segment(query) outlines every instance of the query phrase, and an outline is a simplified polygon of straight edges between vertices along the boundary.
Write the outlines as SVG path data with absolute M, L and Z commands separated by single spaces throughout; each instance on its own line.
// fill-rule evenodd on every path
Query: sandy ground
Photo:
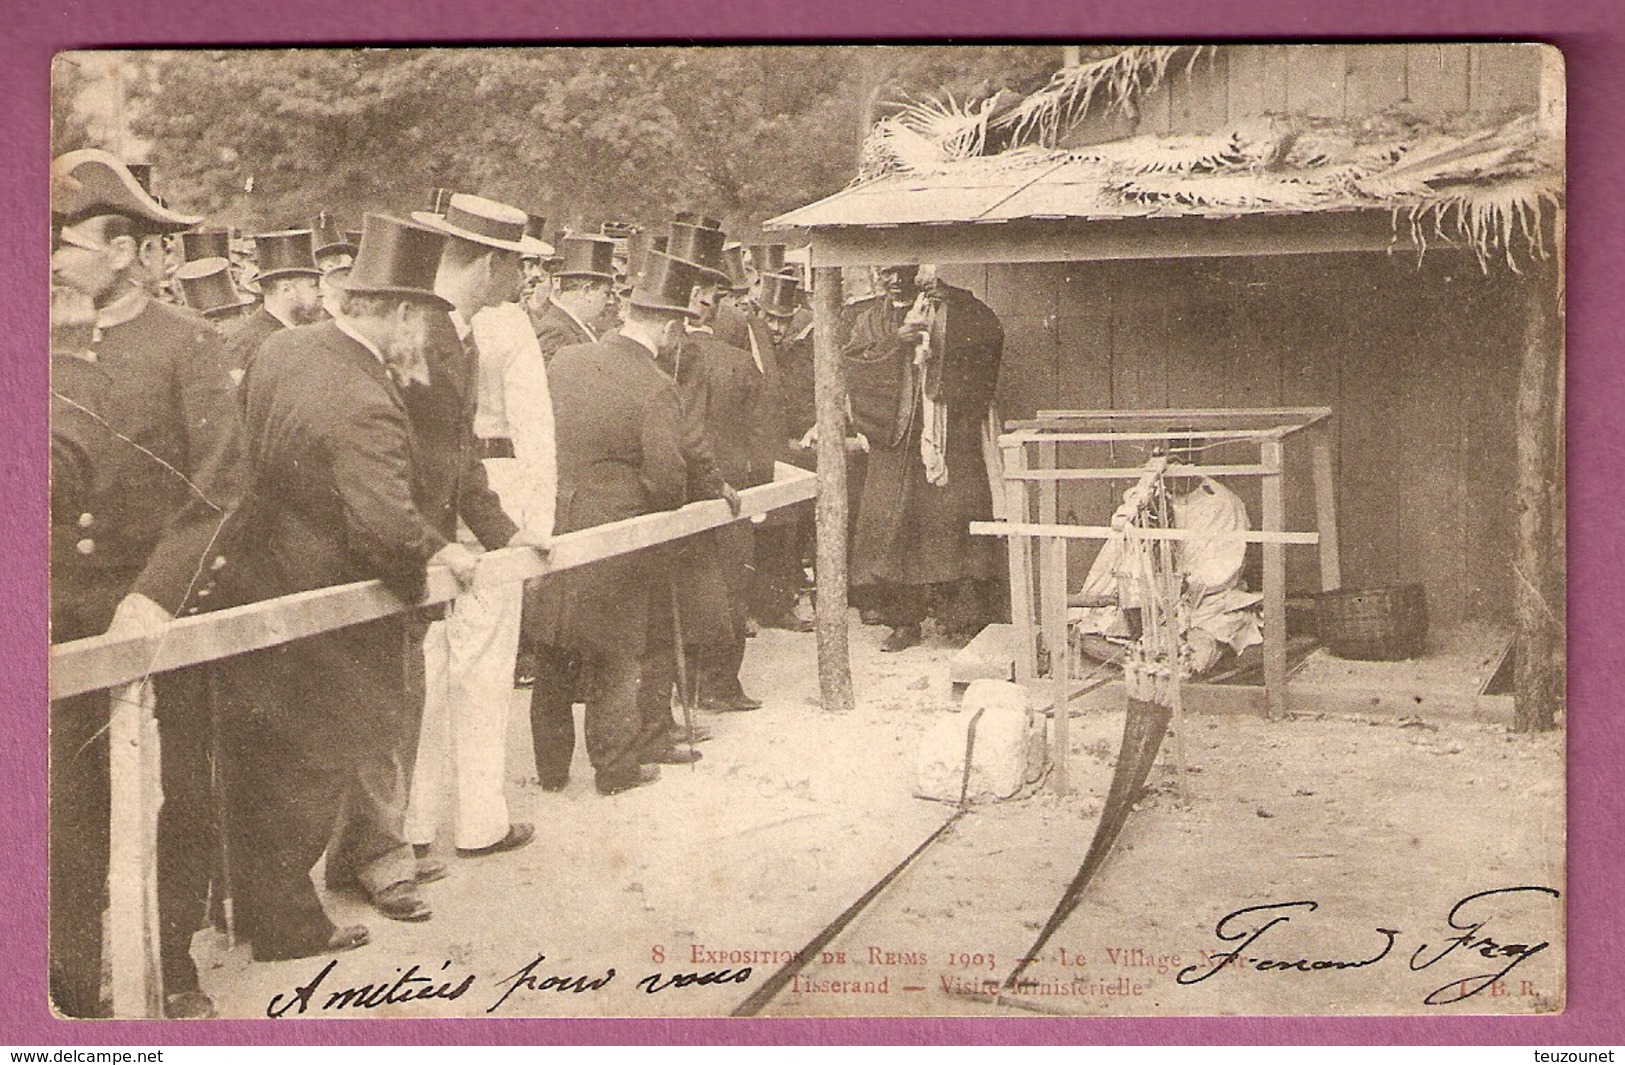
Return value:
M 1002 982 L 1028 949 L 1088 850 L 1121 736 L 1121 711 L 1072 718 L 1071 796 L 1036 793 L 969 812 L 762 1011 L 766 1015 L 1180 1014 L 1535 1012 L 1562 1008 L 1562 904 L 1535 890 L 1488 895 L 1447 916 L 1464 896 L 1508 887 L 1563 887 L 1563 760 L 1561 735 L 1518 736 L 1498 726 L 1450 721 L 1189 717 L 1184 798 L 1179 798 L 1169 742 L 1115 848 L 1072 914 L 1023 975 L 1034 982 L 996 1002 L 981 981 Z M 453 872 L 422 891 L 437 912 L 426 924 L 391 923 L 355 897 L 328 897 L 334 920 L 369 924 L 372 944 L 334 957 L 258 965 L 210 932 L 197 940 L 205 987 L 226 1016 L 261 1016 L 316 980 L 305 1016 L 716 1016 L 728 1013 L 953 813 L 950 807 L 912 797 L 915 750 L 924 728 L 956 702 L 946 679 L 952 645 L 936 639 L 896 656 L 877 651 L 885 630 L 852 626 L 856 710 L 840 716 L 818 708 L 813 637 L 768 630 L 752 642 L 744 679 L 768 705 L 753 713 L 703 717 L 716 733 L 698 767 L 666 767 L 660 783 L 607 799 L 595 794 L 581 745 L 570 787 L 553 795 L 533 785 L 525 692 L 516 693 L 509 744 L 513 817 L 536 822 L 537 843 L 506 855 L 457 860 L 447 834 L 437 848 Z M 1434 990 L 1511 966 L 1502 981 L 1456 1003 L 1423 1004 Z M 1265 928 L 1232 962 L 1195 981 L 1242 940 L 1220 941 L 1214 926 L 1232 910 L 1278 904 L 1231 919 L 1229 934 Z M 372 990 L 371 1009 L 332 995 L 351 987 Z

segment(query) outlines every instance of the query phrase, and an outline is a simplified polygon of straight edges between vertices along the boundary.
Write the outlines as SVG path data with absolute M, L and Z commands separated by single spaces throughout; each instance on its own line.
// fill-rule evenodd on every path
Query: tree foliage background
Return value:
M 593 225 L 605 219 L 656 222 L 681 209 L 699 209 L 722 219 L 734 236 L 754 237 L 762 220 L 840 189 L 854 176 L 866 125 L 900 101 L 950 95 L 963 102 L 1006 89 L 1025 94 L 1044 84 L 1062 62 L 1060 46 L 821 46 L 813 47 L 506 48 L 204 51 L 124 53 L 118 92 L 86 81 L 85 65 L 59 63 L 54 124 L 58 151 L 106 139 L 108 99 L 123 112 L 112 117 L 129 155 L 154 164 L 157 190 L 178 207 L 251 230 L 297 225 L 324 208 L 354 226 L 365 209 L 400 213 L 421 208 L 435 185 L 481 193 L 547 216 L 551 225 Z M 87 95 L 100 103 L 88 117 L 71 102 Z

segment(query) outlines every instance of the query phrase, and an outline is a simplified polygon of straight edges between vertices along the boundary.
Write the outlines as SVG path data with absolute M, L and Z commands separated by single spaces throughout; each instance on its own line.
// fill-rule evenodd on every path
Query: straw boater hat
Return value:
M 209 257 L 186 262 L 175 271 L 174 278 L 180 285 L 183 296 L 188 306 L 210 318 L 223 317 L 252 305 L 254 301 L 243 297 L 236 289 L 231 278 L 229 261 L 223 257 Z
M 102 215 L 122 215 L 138 222 L 149 232 L 172 232 L 191 228 L 202 220 L 200 216 L 183 215 L 168 208 L 148 192 L 125 164 L 109 152 L 99 149 L 82 149 L 67 153 L 53 161 L 50 168 L 51 210 L 57 224 L 70 226 L 85 219 Z
M 613 282 L 615 278 L 614 259 L 614 241 L 604 237 L 582 236 L 578 237 L 567 237 L 560 241 L 559 256 L 553 276 L 564 278 L 576 277 L 600 279 Z
M 301 276 L 318 277 L 322 274 L 315 262 L 313 250 L 313 232 L 307 229 L 262 234 L 254 237 L 257 269 L 256 282 L 262 283 L 286 277 Z
M 689 318 L 697 318 L 699 314 L 688 307 L 694 287 L 700 283 L 699 273 L 694 264 L 651 249 L 646 255 L 642 269 L 631 290 L 629 301 L 633 307 L 661 311 L 680 313 Z
M 792 274 L 767 274 L 762 276 L 762 290 L 758 305 L 763 313 L 770 316 L 784 318 L 793 316 L 799 308 L 799 280 Z
M 449 236 L 492 248 L 528 255 L 541 255 L 542 242 L 526 238 L 527 215 L 516 207 L 469 194 L 455 193 L 450 196 L 444 216 L 428 211 L 413 212 L 415 222 Z
M 348 292 L 396 296 L 432 302 L 447 311 L 453 306 L 433 291 L 444 241 L 442 232 L 385 215 L 368 213 L 364 216 L 363 235 L 352 267 L 346 277 L 334 279 L 334 283 Z
M 187 231 L 181 234 L 181 242 L 184 261 L 189 262 L 212 258 L 230 258 L 232 250 L 230 230 L 225 228 L 210 228 Z

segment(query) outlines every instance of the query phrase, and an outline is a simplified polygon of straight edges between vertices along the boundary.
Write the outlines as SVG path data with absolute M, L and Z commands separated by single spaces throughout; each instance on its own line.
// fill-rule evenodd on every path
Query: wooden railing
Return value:
M 153 674 L 250 652 L 455 598 L 462 590 L 446 567 L 433 567 L 424 599 L 408 604 L 376 580 L 319 589 L 174 621 L 155 635 L 86 638 L 52 646 L 49 658 L 49 689 L 52 700 L 95 690 L 110 691 L 111 851 L 109 865 L 109 918 L 106 952 L 111 959 L 114 1016 L 161 1018 L 163 997 L 158 956 L 156 874 L 156 818 L 161 796 L 150 678 Z M 645 515 L 558 536 L 545 557 L 527 547 L 498 550 L 480 556 L 475 586 L 501 584 L 547 575 L 688 536 L 737 521 L 723 500 L 706 500 L 677 510 Z M 779 462 L 773 482 L 741 491 L 741 520 L 815 498 L 815 474 Z

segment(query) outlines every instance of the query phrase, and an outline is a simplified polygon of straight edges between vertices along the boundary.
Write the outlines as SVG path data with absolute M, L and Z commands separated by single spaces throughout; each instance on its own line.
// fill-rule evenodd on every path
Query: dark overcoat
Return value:
M 503 510 L 499 495 L 491 488 L 473 427 L 478 401 L 478 358 L 471 342 L 459 337 L 449 315 L 432 315 L 428 342 L 429 385 L 411 385 L 402 391 L 415 436 L 417 472 L 423 486 L 419 504 L 444 537 L 455 539 L 460 518 L 484 548 L 491 550 L 505 546 L 519 527 Z
M 558 472 L 558 495 L 555 528 L 560 535 L 643 514 L 680 507 L 685 501 L 686 471 L 683 457 L 680 403 L 675 382 L 658 368 L 650 351 L 637 341 L 617 335 L 596 343 L 560 349 L 549 366 L 549 387 L 554 408 Z M 549 577 L 543 585 L 537 610 L 542 642 L 567 649 L 621 655 L 642 654 L 652 587 L 665 579 L 646 550 L 607 559 Z
M 595 338 L 566 312 L 556 304 L 549 302 L 540 316 L 531 311 L 532 321 L 544 361 L 550 362 L 554 354 L 563 347 L 594 343 Z
M 946 306 L 941 339 L 943 355 L 941 395 L 948 405 L 946 461 L 950 483 L 940 487 L 928 483 L 919 447 L 923 413 L 920 376 L 913 366 L 913 346 L 896 336 L 907 311 L 880 299 L 858 316 L 844 350 L 855 423 L 872 444 L 853 544 L 851 581 L 854 586 L 889 583 L 915 586 L 995 577 L 994 542 L 968 533 L 969 522 L 991 519 L 991 494 L 982 449 L 982 427 L 996 389 L 1004 332 L 992 310 L 964 289 L 940 286 Z
M 409 602 L 422 596 L 429 560 L 449 539 L 419 504 L 427 495 L 411 421 L 403 398 L 376 355 L 330 322 L 282 331 L 264 342 L 244 383 L 246 420 L 255 478 L 249 510 L 255 519 L 238 568 L 251 598 L 279 595 L 378 578 Z M 301 749 L 312 763 L 337 768 L 352 764 L 357 753 L 396 733 L 407 699 L 408 615 L 396 615 L 271 648 L 255 666 L 268 697 L 254 700 L 254 711 Z
M 225 348 L 229 367 L 239 379 L 246 374 L 261 344 L 270 336 L 286 328 L 282 322 L 273 315 L 263 305 L 254 313 L 236 323 L 227 336 Z

